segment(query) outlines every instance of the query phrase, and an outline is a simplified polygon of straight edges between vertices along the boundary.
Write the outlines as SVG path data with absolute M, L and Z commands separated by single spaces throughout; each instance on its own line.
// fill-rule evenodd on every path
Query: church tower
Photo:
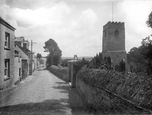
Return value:
M 114 67 L 119 64 L 120 61 L 123 60 L 126 62 L 127 62 L 127 60 L 125 48 L 125 31 L 124 22 L 108 22 L 107 24 L 103 26 L 103 35 L 102 48 L 103 52 L 102 50 L 103 57 L 107 57 L 110 56 L 111 58 L 112 64 Z

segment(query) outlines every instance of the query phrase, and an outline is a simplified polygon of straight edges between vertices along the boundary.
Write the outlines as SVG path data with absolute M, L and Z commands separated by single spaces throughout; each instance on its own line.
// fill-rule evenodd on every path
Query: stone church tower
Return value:
M 121 60 L 125 60 L 123 61 L 127 62 L 127 57 L 125 49 L 125 31 L 124 22 L 108 22 L 107 24 L 103 26 L 103 32 L 102 51 L 103 49 L 102 53 L 103 57 L 107 56 L 106 57 L 110 56 L 111 57 L 112 65 L 115 69 L 117 64 L 118 65 Z

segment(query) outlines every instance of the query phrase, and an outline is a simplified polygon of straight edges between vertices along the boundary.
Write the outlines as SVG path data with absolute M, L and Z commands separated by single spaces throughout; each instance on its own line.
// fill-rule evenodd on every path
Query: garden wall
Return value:
M 131 92 L 134 94 L 127 95 L 127 93 L 128 93 L 125 89 L 130 85 L 129 81 L 123 77 L 124 75 L 119 74 L 119 73 L 103 71 L 101 70 L 96 70 L 84 69 L 86 70 L 81 70 L 77 75 L 76 83 L 76 87 L 78 91 L 87 104 L 92 107 L 105 112 L 118 113 L 150 113 L 152 112 L 148 109 L 143 107 L 136 103 L 142 100 L 138 97 L 137 96 L 139 93 L 134 86 L 134 91 L 137 91 L 135 92 Z M 128 91 L 131 89 L 132 88 L 128 88 Z M 126 93 L 124 93 L 124 89 Z M 136 98 L 136 99 L 133 98 L 137 97 Z M 119 78 L 122 77 L 121 79 Z M 133 86 L 133 81 L 132 84 Z M 129 96 L 131 95 L 132 97 Z

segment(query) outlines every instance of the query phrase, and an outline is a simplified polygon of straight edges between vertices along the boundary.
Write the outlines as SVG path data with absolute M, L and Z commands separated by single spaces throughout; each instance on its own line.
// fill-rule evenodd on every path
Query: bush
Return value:
M 77 61 L 74 65 L 74 70 L 76 74 L 77 74 L 80 69 L 84 66 L 88 66 L 89 63 L 86 59 L 85 61 L 85 57 L 84 59 L 83 57 L 81 61 Z
M 66 67 L 61 67 L 60 65 L 60 67 L 53 65 L 49 68 L 50 73 L 51 72 L 61 79 L 68 82 L 68 68 Z
M 103 59 L 102 53 L 98 53 L 100 54 L 96 54 L 96 55 L 89 63 L 89 64 L 88 68 L 93 69 L 105 69 L 109 70 L 112 69 L 111 62 L 111 58 L 109 57 L 104 57 Z
M 68 67 L 68 61 L 70 61 L 70 59 L 65 59 L 61 60 L 61 66 L 64 67 Z

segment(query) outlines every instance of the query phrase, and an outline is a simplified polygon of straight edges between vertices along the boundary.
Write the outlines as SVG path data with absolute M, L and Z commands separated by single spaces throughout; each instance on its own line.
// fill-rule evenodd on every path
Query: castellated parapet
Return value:
M 115 22 L 111 21 L 113 22 L 109 21 L 106 25 L 103 26 L 103 31 L 109 28 L 119 28 L 124 29 L 125 25 L 124 22 Z

